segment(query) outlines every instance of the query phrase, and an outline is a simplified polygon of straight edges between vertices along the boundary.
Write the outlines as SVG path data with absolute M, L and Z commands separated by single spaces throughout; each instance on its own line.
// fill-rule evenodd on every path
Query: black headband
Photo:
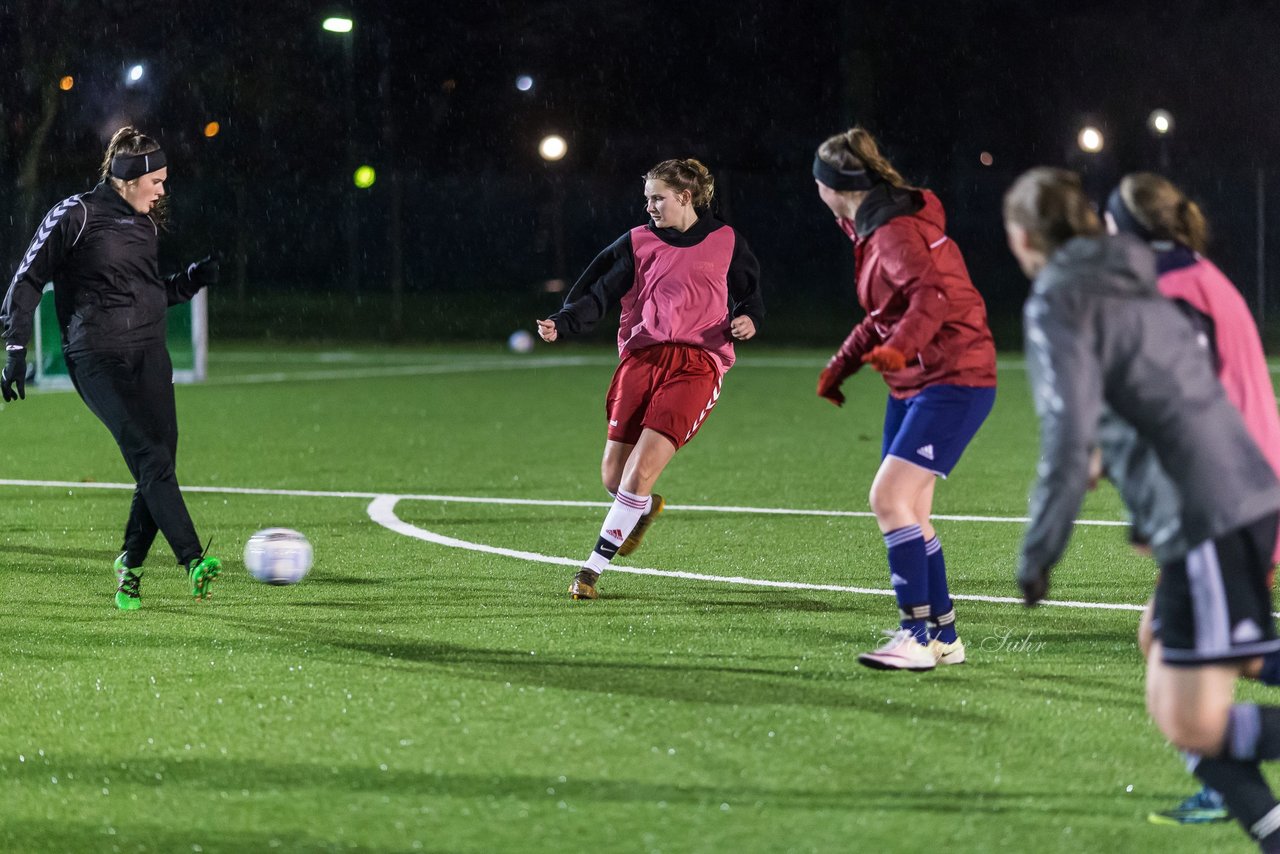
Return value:
M 815 156 L 813 166 L 813 175 L 819 182 L 832 189 L 839 191 L 863 191 L 871 189 L 879 180 L 879 176 L 866 170 L 842 170 Z
M 1119 232 L 1132 234 L 1147 242 L 1156 240 L 1158 236 L 1139 222 L 1124 200 L 1119 187 L 1112 191 L 1108 198 L 1106 206 L 1107 212 L 1111 214 Z
M 165 167 L 167 163 L 163 150 L 159 149 L 144 154 L 130 155 L 115 155 L 111 161 L 109 173 L 112 177 L 122 180 L 132 180 Z

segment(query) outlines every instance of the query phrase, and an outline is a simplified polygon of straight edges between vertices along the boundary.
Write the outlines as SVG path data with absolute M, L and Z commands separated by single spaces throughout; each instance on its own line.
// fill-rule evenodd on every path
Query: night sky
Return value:
M 994 281 L 1010 277 L 998 233 L 998 195 L 1020 170 L 1043 163 L 1081 168 L 1101 194 L 1126 170 L 1162 170 L 1203 200 L 1219 237 L 1215 249 L 1238 280 L 1254 274 L 1257 176 L 1280 203 L 1280 76 L 1280 12 L 1261 2 L 834 2 L 705 1 L 681 6 L 608 0 L 592 2 L 400 2 L 368 0 L 346 4 L 356 29 L 346 36 L 323 32 L 319 21 L 344 6 L 293 0 L 190 3 L 0 1 L 1 98 L 0 169 L 12 232 L 30 230 L 20 219 L 25 191 L 39 210 L 92 181 L 109 131 L 128 120 L 159 136 L 178 163 L 173 186 L 203 201 L 185 219 L 218 232 L 218 187 L 236 185 L 274 221 L 294 214 L 273 209 L 289 197 L 321 210 L 348 189 L 354 161 L 402 173 L 409 198 L 434 198 L 417 227 L 444 248 L 466 245 L 488 220 L 500 233 L 537 229 L 539 185 L 550 169 L 535 153 L 539 137 L 553 131 L 568 139 L 569 155 L 554 167 L 567 194 L 568 265 L 579 270 L 596 250 L 639 219 L 639 173 L 672 156 L 698 156 L 727 181 L 722 214 L 743 220 L 773 282 L 782 282 L 801 251 L 789 248 L 829 225 L 813 194 L 808 169 L 816 143 L 856 121 L 870 128 L 908 179 L 938 190 L 975 265 Z M 409 287 L 435 287 L 468 249 L 423 256 Z M 42 96 L 65 73 L 75 76 L 41 140 Z M 1084 122 L 1095 122 L 1107 137 L 1103 154 L 1086 157 L 1074 144 Z M 1145 123 L 1154 108 L 1169 109 L 1176 123 L 1163 151 Z M 493 245 L 517 269 L 540 244 Z M 9 233 L 0 244 L 10 265 L 26 238 Z M 459 200 L 453 222 L 437 215 L 445 192 Z M 142 81 L 126 87 L 124 70 L 138 62 L 147 69 Z M 299 249 L 313 253 L 329 239 L 319 232 Z M 221 123 L 218 137 L 202 136 L 209 120 Z M 805 269 L 806 279 L 848 272 Z M 527 93 L 514 85 L 521 74 L 534 79 Z M 272 269 L 289 269 L 275 249 Z

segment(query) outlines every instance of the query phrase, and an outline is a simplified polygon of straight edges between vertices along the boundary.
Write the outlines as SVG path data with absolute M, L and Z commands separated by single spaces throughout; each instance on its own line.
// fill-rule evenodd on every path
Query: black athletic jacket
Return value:
M 150 215 L 139 214 L 105 181 L 89 192 L 70 197 L 52 208 L 40 225 L 17 270 L 0 309 L 6 344 L 27 346 L 32 334 L 33 316 L 45 284 L 52 281 L 64 352 L 70 356 L 83 352 L 141 349 L 165 341 L 167 306 L 190 300 L 201 287 L 191 280 L 191 269 L 162 279 L 158 272 L 158 230 Z

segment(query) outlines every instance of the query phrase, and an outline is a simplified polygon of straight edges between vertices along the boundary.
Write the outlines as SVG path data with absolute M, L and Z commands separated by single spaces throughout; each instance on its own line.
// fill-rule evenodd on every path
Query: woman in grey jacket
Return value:
M 1260 761 L 1280 758 L 1280 708 L 1233 702 L 1233 683 L 1257 657 L 1279 650 L 1267 578 L 1280 510 L 1280 484 L 1202 355 L 1184 343 L 1194 335 L 1184 315 L 1157 291 L 1154 256 L 1146 245 L 1129 235 L 1106 237 L 1074 173 L 1040 167 L 1021 176 L 1005 196 L 1004 217 L 1009 246 L 1025 273 L 1034 280 L 1024 311 L 1028 371 L 1041 428 L 1041 460 L 1031 498 L 1031 519 L 1019 559 L 1018 581 L 1028 606 L 1041 601 L 1048 592 L 1050 570 L 1063 554 L 1089 480 L 1089 462 L 1104 405 L 1129 426 L 1148 447 L 1178 496 L 1181 536 L 1152 544 L 1162 571 L 1155 593 L 1154 643 L 1148 660 L 1147 705 L 1161 733 L 1187 754 L 1195 775 L 1222 793 L 1232 813 L 1265 851 L 1280 851 L 1280 806 L 1259 770 Z M 1122 486 L 1121 495 L 1131 502 L 1142 493 L 1141 482 Z M 1150 507 L 1130 510 L 1146 516 Z

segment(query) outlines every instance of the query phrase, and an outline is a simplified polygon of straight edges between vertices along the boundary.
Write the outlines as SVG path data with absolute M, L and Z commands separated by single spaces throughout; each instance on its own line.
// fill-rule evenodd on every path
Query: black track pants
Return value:
M 128 567 L 141 566 L 158 532 L 162 532 L 172 548 L 179 563 L 184 565 L 201 554 L 200 543 L 176 479 L 175 464 L 178 434 L 171 361 L 163 344 L 144 349 L 85 353 L 67 359 L 70 376 L 80 396 L 112 434 L 136 483 L 123 544 Z

